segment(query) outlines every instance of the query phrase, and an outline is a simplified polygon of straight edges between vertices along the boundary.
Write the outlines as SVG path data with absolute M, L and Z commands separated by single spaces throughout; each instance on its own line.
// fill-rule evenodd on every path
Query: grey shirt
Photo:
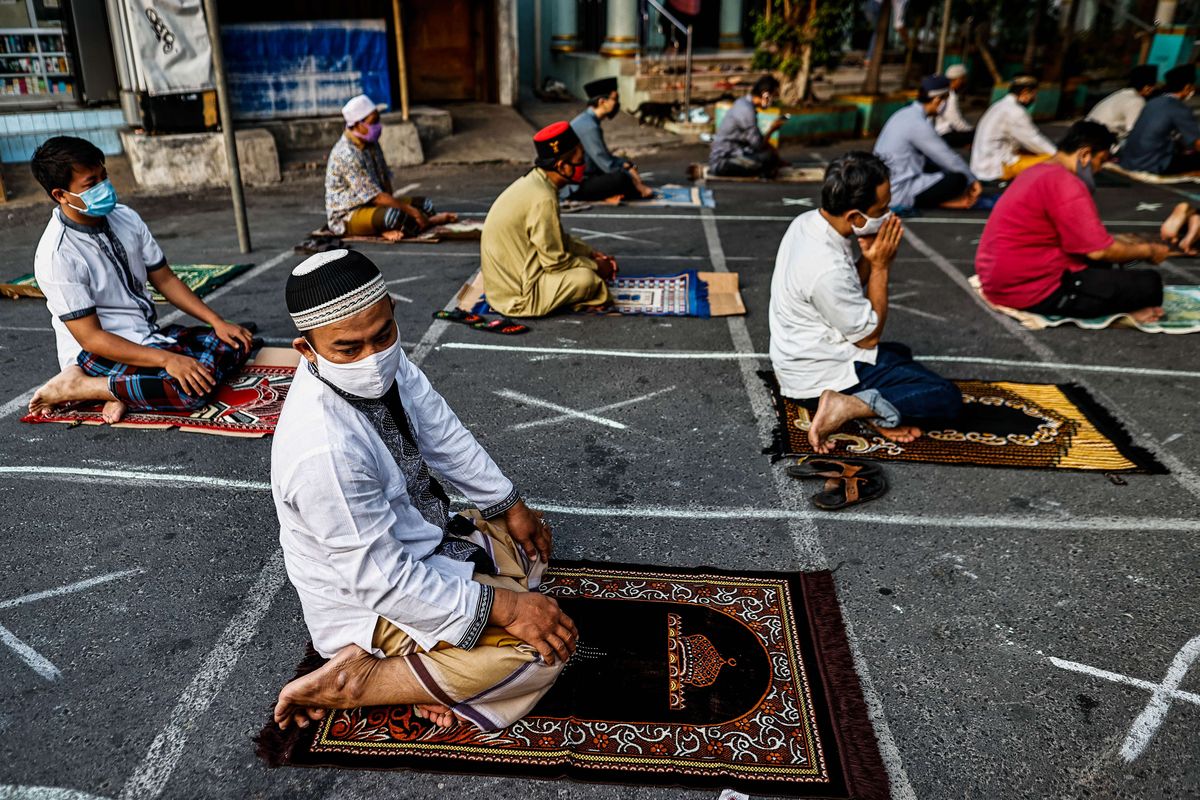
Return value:
M 612 154 L 607 147 L 601 127 L 601 121 L 590 106 L 574 118 L 570 124 L 582 143 L 586 159 L 585 176 L 615 172 L 623 168 L 626 160 Z
M 716 168 L 721 161 L 749 154 L 755 154 L 763 151 L 766 145 L 764 136 L 758 126 L 757 117 L 757 110 L 750 96 L 746 95 L 736 101 L 724 117 L 712 143 L 709 166 Z

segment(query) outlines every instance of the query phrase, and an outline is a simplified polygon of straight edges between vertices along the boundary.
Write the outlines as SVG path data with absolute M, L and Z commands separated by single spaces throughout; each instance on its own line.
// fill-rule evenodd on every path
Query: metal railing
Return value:
M 657 11 L 659 15 L 685 36 L 684 73 L 684 120 L 691 120 L 693 36 L 693 29 L 691 25 L 685 25 L 656 0 L 639 0 L 640 23 L 639 38 L 639 72 L 642 63 L 649 60 L 647 54 L 650 26 L 650 9 Z M 673 36 L 670 44 L 672 55 L 672 64 L 677 66 L 679 43 Z

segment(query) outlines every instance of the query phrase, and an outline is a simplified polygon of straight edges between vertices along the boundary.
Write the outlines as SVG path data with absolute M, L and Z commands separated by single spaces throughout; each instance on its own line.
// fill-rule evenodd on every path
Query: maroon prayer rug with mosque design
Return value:
M 257 739 L 259 755 L 270 765 L 419 770 L 718 789 L 729 788 L 760 795 L 868 800 L 889 797 L 889 784 L 863 698 L 829 571 L 791 574 L 559 562 L 547 572 L 543 591 L 557 598 L 580 630 L 578 649 L 552 689 L 526 718 L 505 729 L 488 733 L 461 723 L 446 730 L 412 714 L 408 705 L 335 711 L 319 724 L 283 732 L 269 721 Z M 324 663 L 311 649 L 298 673 L 305 674 Z

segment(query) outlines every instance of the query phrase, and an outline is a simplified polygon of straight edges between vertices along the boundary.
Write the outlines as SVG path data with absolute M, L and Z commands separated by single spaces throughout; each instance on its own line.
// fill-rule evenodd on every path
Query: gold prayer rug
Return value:
M 829 571 L 789 574 L 559 562 L 548 569 L 542 590 L 558 600 L 580 630 L 579 646 L 556 683 L 528 716 L 508 728 L 487 733 L 462 723 L 444 729 L 412 714 L 409 705 L 333 711 L 318 725 L 281 732 L 270 720 L 257 739 L 259 755 L 272 766 L 326 766 L 361 769 L 405 769 L 713 789 L 730 788 L 757 795 L 875 800 L 889 797 L 888 782 L 862 695 Z M 311 651 L 299 673 L 318 668 L 324 660 Z
M 964 411 L 956 420 L 929 420 L 921 426 L 925 434 L 909 444 L 890 441 L 861 419 L 853 421 L 831 436 L 836 455 L 892 461 L 921 462 L 1018 468 L 1162 474 L 1168 472 L 1151 453 L 1135 445 L 1121 423 L 1083 388 L 1073 384 L 1042 384 L 961 380 L 955 382 L 963 393 Z M 772 372 L 761 373 L 770 388 L 778 417 L 774 440 L 767 451 L 776 458 L 814 456 L 808 437 L 811 419 L 817 407 L 817 399 L 801 401 L 783 397 Z

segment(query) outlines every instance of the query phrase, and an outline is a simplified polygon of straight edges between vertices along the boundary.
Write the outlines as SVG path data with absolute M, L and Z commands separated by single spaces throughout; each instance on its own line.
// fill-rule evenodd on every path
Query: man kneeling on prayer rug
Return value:
M 51 314 L 61 372 L 36 391 L 28 407 L 31 415 L 42 418 L 66 403 L 89 401 L 103 401 L 102 418 L 110 424 L 119 422 L 128 410 L 189 411 L 203 407 L 224 380 L 237 372 L 249 356 L 253 342 L 251 331 L 221 318 L 170 269 L 165 256 L 143 220 L 134 210 L 117 202 L 116 192 L 108 178 L 103 152 L 89 141 L 75 137 L 52 136 L 35 151 L 30 167 L 35 177 L 56 205 L 35 254 L 35 275 Z M 157 309 L 146 287 L 147 281 L 176 308 L 208 324 L 203 326 L 158 325 Z
M 585 159 L 579 137 L 568 123 L 562 120 L 543 129 L 533 137 L 537 155 L 534 168 L 507 188 L 495 200 L 486 217 L 481 238 L 481 271 L 488 305 L 503 315 L 517 317 L 542 317 L 559 310 L 599 310 L 611 304 L 606 281 L 616 276 L 617 261 L 564 232 L 560 216 L 559 191 L 569 184 L 577 184 L 584 179 Z
M 962 396 L 957 386 L 914 361 L 910 350 L 903 345 L 881 341 L 888 313 L 888 286 L 891 267 L 904 232 L 900 219 L 892 214 L 889 172 L 882 160 L 868 152 L 851 152 L 830 163 L 822 188 L 821 207 L 796 217 L 781 242 L 773 275 L 769 309 L 770 357 L 783 396 L 799 400 L 820 399 L 809 430 L 809 443 L 817 453 L 833 452 L 830 436 L 852 419 L 865 419 L 885 437 L 908 443 L 921 436 L 923 419 L 953 419 L 961 412 Z M 855 261 L 852 241 L 856 236 L 862 255 Z
M 337 250 L 312 256 L 293 270 L 286 287 L 287 307 L 301 335 L 293 344 L 304 357 L 284 405 L 273 442 L 271 482 L 288 576 L 298 593 L 314 648 L 329 661 L 319 669 L 284 686 L 273 716 L 280 727 L 323 719 L 327 709 L 408 703 L 441 727 L 463 720 L 485 731 L 506 727 L 527 714 L 555 681 L 576 645 L 577 629 L 553 599 L 536 591 L 551 552 L 551 531 L 541 514 L 528 508 L 513 485 L 400 347 L 393 302 L 377 267 L 357 251 Z M 449 481 L 479 509 L 451 517 L 447 495 L 431 470 Z

